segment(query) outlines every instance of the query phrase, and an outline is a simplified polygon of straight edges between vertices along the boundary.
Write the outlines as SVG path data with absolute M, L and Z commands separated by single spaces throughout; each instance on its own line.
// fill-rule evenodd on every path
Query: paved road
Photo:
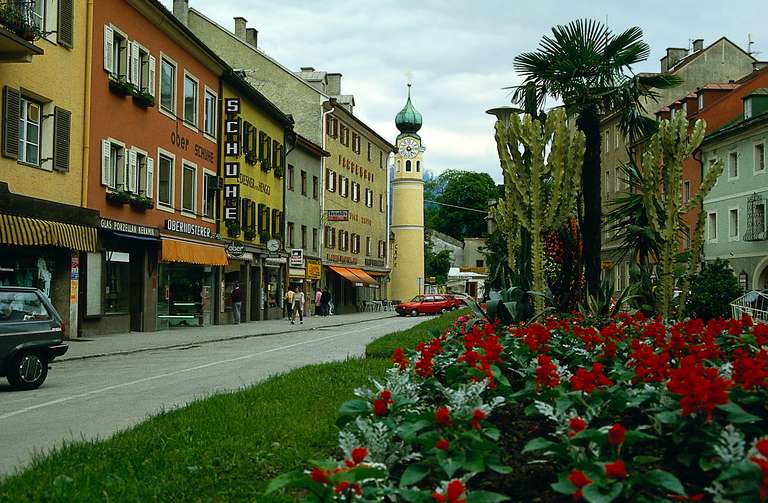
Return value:
M 416 325 L 425 318 L 389 318 L 337 327 L 308 329 L 298 325 L 292 333 L 195 345 L 179 348 L 54 363 L 45 384 L 36 391 L 14 392 L 5 384 L 0 384 L 0 474 L 8 474 L 29 462 L 34 451 L 47 450 L 69 440 L 103 438 L 137 423 L 156 412 L 180 406 L 191 401 L 217 392 L 241 388 L 292 368 L 362 355 L 366 344 L 377 337 Z

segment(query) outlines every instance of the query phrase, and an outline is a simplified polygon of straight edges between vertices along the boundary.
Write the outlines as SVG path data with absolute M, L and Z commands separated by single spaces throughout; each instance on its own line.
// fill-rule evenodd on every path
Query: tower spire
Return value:
M 395 120 L 397 128 L 399 129 L 401 133 L 417 133 L 422 126 L 422 115 L 414 107 L 411 100 L 411 88 L 412 84 L 408 81 L 407 86 L 407 100 L 404 107 L 396 116 Z

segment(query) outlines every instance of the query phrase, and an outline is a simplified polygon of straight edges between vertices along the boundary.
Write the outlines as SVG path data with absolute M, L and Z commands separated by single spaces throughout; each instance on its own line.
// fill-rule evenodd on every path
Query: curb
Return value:
M 158 346 L 145 347 L 127 350 L 88 354 L 89 355 L 56 358 L 52 363 L 81 360 L 111 356 L 132 354 L 150 351 L 171 349 L 190 346 L 251 338 L 255 337 L 277 335 L 295 333 L 295 331 L 289 330 L 282 330 L 280 331 L 241 335 L 181 343 Z M 370 319 L 343 323 L 330 324 L 311 328 L 304 331 L 312 331 L 320 329 L 337 327 L 371 322 L 398 316 L 394 313 L 393 315 Z

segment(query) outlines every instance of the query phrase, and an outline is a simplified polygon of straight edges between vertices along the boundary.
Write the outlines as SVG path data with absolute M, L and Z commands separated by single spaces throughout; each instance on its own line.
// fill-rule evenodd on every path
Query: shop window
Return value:
M 294 223 L 292 222 L 288 222 L 287 227 L 287 241 L 288 245 L 292 248 L 294 248 Z
M 190 75 L 185 75 L 184 82 L 184 121 L 188 124 L 197 127 L 198 107 L 198 83 L 197 79 Z
M 19 127 L 19 140 L 18 161 L 35 166 L 40 166 L 41 161 L 40 156 L 42 129 L 42 105 L 26 97 L 21 97 L 20 104 Z
M 105 314 L 129 313 L 130 275 L 130 253 L 112 251 L 105 251 L 103 311 Z
M 318 251 L 319 243 L 319 233 L 317 228 L 313 228 L 312 231 L 313 236 L 312 237 L 312 249 L 315 253 L 316 252 Z
M 182 210 L 194 214 L 196 210 L 196 167 L 184 163 L 183 167 L 182 190 Z
M 160 154 L 158 158 L 159 169 L 158 176 L 158 204 L 173 208 L 173 189 L 174 163 L 174 159 L 165 155 Z
M 28 291 L 24 292 L 0 292 L 0 323 L 9 323 L 27 321 L 40 321 L 49 320 L 51 317 L 46 308 L 36 293 Z
M 301 238 L 300 242 L 301 246 L 302 249 L 306 250 L 307 226 L 303 225 L 301 227 Z
M 31 287 L 37 288 L 43 292 L 47 297 L 51 298 L 53 291 L 53 284 L 55 268 L 55 261 L 50 258 L 24 254 L 19 252 L 15 253 L 0 254 L 0 286 L 8 286 Z
M 217 103 L 217 96 L 211 91 L 206 89 L 205 93 L 204 108 L 204 133 L 212 138 L 216 138 Z
M 317 176 L 313 176 L 312 187 L 312 196 L 314 199 L 318 199 L 319 195 L 318 177 Z
M 175 63 L 164 57 L 161 60 L 160 96 L 160 107 L 171 114 L 175 114 L 176 108 L 176 77 L 177 69 Z
M 209 173 L 204 173 L 204 188 L 203 211 L 203 215 L 207 218 L 214 219 L 216 215 L 216 206 L 218 181 L 216 175 Z
M 302 169 L 300 177 L 301 189 L 301 194 L 304 196 L 308 195 L 307 194 L 307 172 L 303 170 Z

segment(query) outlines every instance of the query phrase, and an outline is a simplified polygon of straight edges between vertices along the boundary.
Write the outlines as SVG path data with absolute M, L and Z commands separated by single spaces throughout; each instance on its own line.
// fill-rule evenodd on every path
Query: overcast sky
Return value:
M 768 9 L 764 0 L 751 0 L 727 2 L 669 0 L 636 2 L 593 0 L 589 1 L 429 0 L 413 1 L 379 0 L 279 0 L 191 0 L 189 4 L 232 31 L 235 16 L 243 16 L 259 33 L 259 48 L 292 69 L 310 65 L 318 70 L 342 73 L 342 94 L 355 94 L 355 114 L 393 143 L 397 133 L 393 118 L 405 103 L 406 81 L 413 81 L 412 101 L 423 115 L 425 124 L 420 132 L 426 149 L 425 166 L 436 174 L 446 169 L 485 171 L 498 181 L 502 180 L 492 134 L 493 118 L 483 111 L 508 102 L 508 92 L 501 88 L 520 82 L 512 67 L 513 58 L 521 52 L 535 49 L 540 39 L 552 26 L 585 16 L 605 21 L 616 33 L 636 24 L 642 28 L 651 47 L 651 57 L 638 71 L 657 71 L 666 47 L 689 47 L 691 39 L 704 38 L 705 47 L 723 35 L 746 49 L 747 35 L 751 33 L 758 59 L 768 59 Z M 162 0 L 169 8 L 173 0 Z

